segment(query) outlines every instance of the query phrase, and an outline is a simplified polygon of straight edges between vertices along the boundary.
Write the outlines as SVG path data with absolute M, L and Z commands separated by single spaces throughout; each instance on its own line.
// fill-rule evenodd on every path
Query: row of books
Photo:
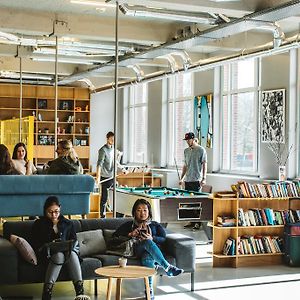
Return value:
M 282 197 L 300 197 L 300 180 L 296 179 L 292 181 L 276 181 L 272 183 L 256 183 L 254 184 L 243 181 L 240 181 L 236 184 L 231 185 L 232 191 L 236 193 L 241 198 L 265 198 L 269 197 L 273 198 Z
M 295 223 L 300 221 L 300 210 L 275 210 L 271 208 L 265 208 L 261 209 L 255 208 L 244 211 L 243 208 L 238 208 L 238 226 L 256 226 L 279 225 L 284 225 L 288 223 Z
M 239 237 L 238 236 L 237 244 L 237 248 L 238 254 L 242 255 L 276 253 L 282 253 L 284 248 L 283 247 L 283 239 L 278 236 L 257 236 L 244 235 Z M 223 252 L 222 250 L 223 255 L 235 255 L 236 247 L 236 241 L 233 237 L 226 238 L 223 248 Z
M 283 251 L 283 240 L 281 237 L 277 236 L 257 236 L 242 235 L 244 236 L 238 237 L 238 254 L 255 254 L 276 253 L 282 253 Z

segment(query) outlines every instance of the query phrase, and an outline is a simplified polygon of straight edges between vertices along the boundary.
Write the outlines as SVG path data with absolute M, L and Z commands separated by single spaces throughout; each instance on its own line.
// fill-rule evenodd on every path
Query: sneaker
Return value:
M 200 228 L 200 224 L 199 223 L 195 223 L 194 228 L 193 226 L 193 230 L 199 230 Z
M 194 224 L 190 222 L 186 224 L 182 227 L 187 228 L 191 228 L 195 225 Z
M 170 277 L 178 276 L 179 275 L 183 273 L 185 271 L 182 269 L 178 268 L 175 266 L 170 265 L 167 271 L 166 270 L 166 274 Z
M 85 295 L 79 295 L 77 296 L 76 296 L 74 300 L 91 300 L 91 298 L 89 296 Z
M 152 289 L 150 289 L 150 300 L 154 300 L 155 296 L 154 298 L 154 293 Z M 147 299 L 146 290 L 145 292 L 145 299 Z

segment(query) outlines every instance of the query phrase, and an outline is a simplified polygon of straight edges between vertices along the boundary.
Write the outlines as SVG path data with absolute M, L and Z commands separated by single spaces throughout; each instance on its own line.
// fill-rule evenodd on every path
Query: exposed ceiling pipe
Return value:
M 79 80 L 80 82 L 84 82 L 88 87 L 91 91 L 95 90 L 95 87 L 91 81 L 91 80 L 88 79 L 88 78 L 84 78 Z
M 274 48 L 278 48 L 281 44 L 283 41 L 285 37 L 285 35 L 280 26 L 275 22 L 271 22 L 258 20 L 254 20 L 250 19 L 245 21 L 248 22 L 252 23 L 252 26 L 257 26 L 258 28 L 259 29 L 271 31 L 273 34 L 273 46 Z
M 178 56 L 182 59 L 183 63 L 183 69 L 186 70 L 187 70 L 192 63 L 192 61 L 188 54 L 185 50 L 181 51 L 177 51 L 171 54 L 177 56 Z
M 211 69 L 222 65 L 226 62 L 227 63 L 231 63 L 240 60 L 258 57 L 270 56 L 271 55 L 283 53 L 291 49 L 296 48 L 300 48 L 299 36 L 297 35 L 294 37 L 290 38 L 284 42 L 280 47 L 274 48 L 269 44 L 262 46 L 249 49 L 245 52 L 227 56 L 212 58 L 200 61 L 190 67 L 188 71 L 192 72 L 199 71 L 203 71 Z M 161 79 L 170 77 L 175 74 L 170 71 L 168 72 L 161 71 L 159 72 L 153 73 L 146 76 L 141 82 L 143 83 L 150 82 Z M 92 92 L 96 93 L 104 91 L 113 89 L 114 84 L 112 83 L 104 86 L 96 89 Z M 138 82 L 134 80 L 130 80 L 119 84 L 119 89 L 133 84 L 137 84 Z M 176 71 L 176 73 L 185 72 L 187 71 L 182 68 L 182 69 Z
M 250 30 L 257 30 L 264 25 L 269 31 L 272 26 L 274 32 L 276 26 L 273 22 L 296 15 L 300 13 L 300 0 L 294 0 L 276 7 L 247 15 L 246 17 L 235 20 L 228 23 L 223 23 L 216 27 L 184 37 L 164 43 L 162 45 L 145 50 L 138 53 L 133 53 L 125 55 L 119 58 L 119 65 L 124 67 L 130 64 L 138 64 L 141 59 L 153 59 L 168 54 L 170 54 L 177 50 L 182 50 L 189 49 L 194 46 L 200 46 L 212 41 L 219 40 L 223 38 Z M 103 64 L 82 72 L 75 73 L 60 80 L 60 84 L 67 84 L 75 81 L 83 77 L 91 76 L 96 73 L 103 72 L 112 71 L 114 67 L 114 58 L 110 62 Z M 277 32 L 275 37 L 277 41 Z
M 168 20 L 173 20 L 185 22 L 195 23 L 199 23 L 213 25 L 217 24 L 219 20 L 218 18 L 215 18 L 211 15 L 207 13 L 196 13 L 184 11 L 178 11 L 166 9 L 162 9 L 143 6 L 137 5 L 129 5 L 124 3 L 120 5 L 119 4 L 119 8 L 123 14 L 136 17 L 147 17 L 158 18 Z
M 137 80 L 139 83 L 144 77 L 144 72 L 139 65 L 130 65 L 126 67 L 133 69 L 132 70 L 135 72 Z
M 171 54 L 167 54 L 163 56 L 160 56 L 159 58 L 167 60 L 168 62 L 171 73 L 175 73 L 179 68 L 179 67 L 176 62 L 176 61 L 172 55 Z

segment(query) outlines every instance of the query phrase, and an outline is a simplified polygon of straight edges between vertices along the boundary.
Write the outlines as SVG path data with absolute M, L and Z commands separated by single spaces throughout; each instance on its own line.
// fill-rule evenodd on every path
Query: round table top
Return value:
M 103 276 L 115 278 L 142 278 L 154 275 L 157 271 L 155 269 L 141 266 L 131 266 L 121 267 L 118 265 L 114 265 L 116 266 L 112 266 L 102 267 L 95 270 L 95 273 L 101 276 Z

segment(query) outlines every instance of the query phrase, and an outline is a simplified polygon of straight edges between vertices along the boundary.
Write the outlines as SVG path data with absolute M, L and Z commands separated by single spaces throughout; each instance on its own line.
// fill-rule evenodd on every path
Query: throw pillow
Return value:
M 28 262 L 34 265 L 37 265 L 37 258 L 35 252 L 29 243 L 23 238 L 15 235 L 11 235 L 10 238 L 11 243 L 16 247 L 22 257 Z
M 96 254 L 100 254 L 105 253 L 106 249 L 106 245 L 101 228 L 96 230 L 87 231 L 79 232 L 77 234 L 77 238 L 79 243 L 80 251 L 80 255 L 83 257 L 90 256 Z

